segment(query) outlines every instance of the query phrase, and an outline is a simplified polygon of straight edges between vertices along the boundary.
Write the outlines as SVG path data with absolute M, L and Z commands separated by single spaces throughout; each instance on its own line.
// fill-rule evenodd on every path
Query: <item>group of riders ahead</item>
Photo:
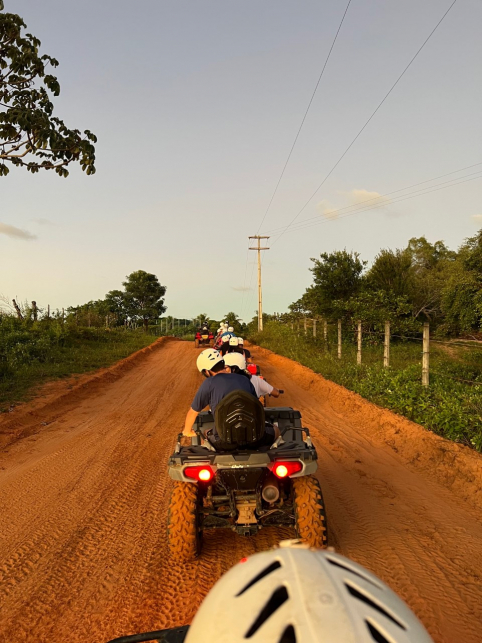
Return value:
M 257 366 L 253 364 L 250 351 L 244 347 L 244 339 L 236 336 L 233 327 L 224 321 L 218 329 L 214 342 L 214 347 L 203 350 L 198 357 L 196 363 L 198 369 L 206 379 L 199 388 L 187 414 L 183 431 L 184 437 L 192 437 L 196 435 L 193 426 L 199 413 L 208 405 L 213 415 L 218 404 L 229 394 L 235 391 L 244 391 L 257 399 L 267 396 L 279 397 L 281 390 L 271 385 L 263 378 L 259 376 Z M 264 437 L 252 447 L 269 446 L 279 437 L 279 432 L 276 426 L 266 422 Z M 220 438 L 214 428 L 212 435 L 207 437 L 214 443 Z M 201 329 L 203 333 L 209 332 L 209 327 L 205 324 Z

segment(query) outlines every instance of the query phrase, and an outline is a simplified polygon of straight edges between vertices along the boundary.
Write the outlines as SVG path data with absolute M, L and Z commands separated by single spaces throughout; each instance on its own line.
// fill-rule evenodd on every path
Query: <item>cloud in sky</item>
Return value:
M 0 222 L 0 233 L 10 237 L 25 240 L 32 240 L 37 238 L 36 236 L 25 230 L 6 224 Z
M 317 209 L 321 212 L 322 216 L 328 219 L 335 219 L 339 216 L 355 212 L 354 206 L 365 206 L 367 209 L 371 207 L 381 207 L 388 206 L 392 201 L 388 198 L 383 196 L 379 193 L 375 191 L 370 191 L 363 189 L 352 189 L 354 190 L 339 192 L 344 198 L 345 203 L 338 206 L 333 206 L 326 198 L 317 204 Z
M 477 224 L 482 224 L 482 214 L 475 214 L 471 216 L 472 220 Z
M 363 204 L 367 206 L 378 206 L 382 204 L 387 205 L 390 203 L 390 199 L 384 197 L 379 193 L 375 191 L 368 191 L 364 189 L 354 189 L 347 193 L 353 205 Z
M 249 287 L 239 286 L 237 287 L 232 287 L 231 286 L 232 290 L 239 292 L 246 292 L 251 290 L 253 289 Z
M 327 218 L 336 218 L 338 213 L 337 214 L 337 209 L 332 206 L 328 200 L 324 199 L 318 203 L 317 207 L 323 216 Z
M 38 218 L 31 220 L 39 225 L 46 226 L 51 225 L 55 225 L 53 222 L 46 218 Z

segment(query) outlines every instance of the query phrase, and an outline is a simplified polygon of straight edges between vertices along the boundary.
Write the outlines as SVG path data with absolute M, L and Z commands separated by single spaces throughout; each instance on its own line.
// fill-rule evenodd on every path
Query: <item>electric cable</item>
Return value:
M 465 180 L 461 180 L 455 183 L 453 181 L 447 182 L 450 185 L 439 184 L 439 187 L 435 187 L 432 189 L 426 188 L 424 192 L 406 195 L 392 201 L 391 204 L 415 198 L 438 191 L 450 188 L 451 187 L 482 178 L 482 174 Z M 335 219 L 326 219 L 304 226 L 300 225 L 292 229 L 293 232 L 319 225 L 329 223 L 335 220 L 343 219 L 360 213 L 385 207 L 390 204 L 385 203 L 381 203 L 379 204 L 365 207 L 355 211 L 347 213 Z M 279 234 L 272 243 L 272 246 L 287 231 L 285 230 Z
M 313 193 L 296 215 L 288 225 L 283 233 L 274 241 L 272 245 L 278 241 L 292 225 L 322 187 L 345 156 L 365 129 L 381 107 L 418 56 L 458 0 L 453 1 L 422 44 L 388 91 L 362 127 L 345 150 Z
M 347 206 L 331 211 L 330 215 L 354 208 L 357 208 L 373 201 L 378 201 L 383 198 L 390 196 L 399 192 L 402 192 L 421 185 L 435 181 L 441 178 L 467 170 L 477 166 L 482 165 L 482 161 L 459 169 L 421 182 L 420 182 L 384 194 Z M 298 225 L 304 224 L 311 221 L 319 221 L 320 216 L 318 214 L 317 216 L 308 218 L 300 221 L 294 229 L 297 229 Z M 272 229 L 269 233 L 273 234 L 282 230 L 287 226 L 281 226 L 278 228 Z M 462 177 L 457 177 L 446 182 L 448 183 L 459 179 Z M 479 172 L 475 172 L 472 174 L 476 174 Z
M 335 44 L 352 0 L 349 0 L 342 18 L 334 38 L 320 74 L 307 107 L 296 135 L 288 155 L 277 183 L 266 210 L 264 214 L 256 234 L 259 234 L 261 228 L 268 213 L 284 174 L 294 149 L 314 98 L 323 75 Z

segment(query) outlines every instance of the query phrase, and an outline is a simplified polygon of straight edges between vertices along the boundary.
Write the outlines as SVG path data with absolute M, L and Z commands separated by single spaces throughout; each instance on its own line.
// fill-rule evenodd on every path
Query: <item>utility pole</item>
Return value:
M 262 236 L 256 235 L 254 236 L 250 236 L 249 239 L 257 239 L 257 246 L 248 248 L 251 250 L 257 250 L 258 254 L 258 332 L 263 330 L 262 303 L 262 298 L 261 275 L 261 251 L 270 249 L 267 247 L 260 247 L 261 239 L 269 239 L 269 236 Z

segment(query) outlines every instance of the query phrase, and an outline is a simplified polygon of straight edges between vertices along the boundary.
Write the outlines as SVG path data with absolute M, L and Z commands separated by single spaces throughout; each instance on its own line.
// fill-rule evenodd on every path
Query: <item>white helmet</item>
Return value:
M 228 330 L 229 333 L 234 332 L 234 328 L 231 326 L 229 326 L 227 330 Z
M 223 343 L 228 342 L 230 341 L 230 337 L 229 335 L 225 335 L 222 337 L 222 341 Z
M 242 354 L 235 352 L 227 353 L 224 358 L 225 364 L 228 366 L 238 366 L 242 370 L 246 370 L 246 362 L 245 358 Z
M 185 643 L 233 643 L 278 643 L 285 641 L 300 643 L 371 643 L 384 641 L 392 643 L 433 643 L 425 629 L 404 602 L 373 574 L 345 557 L 326 550 L 313 550 L 294 541 L 285 541 L 278 549 L 253 555 L 235 566 L 216 583 L 201 605 L 188 631 Z
M 204 350 L 198 355 L 196 363 L 198 369 L 201 373 L 204 370 L 208 371 L 212 369 L 214 365 L 218 363 L 223 360 L 223 358 L 219 351 L 210 348 Z
M 242 337 L 238 337 L 238 343 L 239 345 L 243 345 L 244 343 L 244 339 Z
M 232 335 L 229 339 L 229 345 L 232 346 L 238 346 L 238 341 L 237 337 L 233 336 Z

